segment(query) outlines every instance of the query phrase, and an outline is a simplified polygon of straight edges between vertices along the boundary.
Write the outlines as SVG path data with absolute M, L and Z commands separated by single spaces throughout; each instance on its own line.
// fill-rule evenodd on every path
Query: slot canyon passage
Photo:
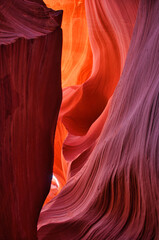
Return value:
M 103 240 L 159 240 L 159 0 L 44 0 L 0 0 L 0 240 L 78 240 L 82 239 Z

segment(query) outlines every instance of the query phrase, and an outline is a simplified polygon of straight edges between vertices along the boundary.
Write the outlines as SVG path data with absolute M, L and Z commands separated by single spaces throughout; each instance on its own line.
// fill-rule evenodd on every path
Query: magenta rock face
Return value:
M 38 240 L 47 240 L 78 240 L 82 239 L 99 240 L 146 240 L 159 239 L 159 129 L 159 1 L 151 0 L 147 1 L 141 0 L 139 6 L 136 22 L 130 46 L 123 71 L 110 103 L 106 120 L 94 149 L 88 152 L 84 166 L 72 176 L 58 196 L 44 206 L 41 212 L 38 224 Z M 67 154 L 69 159 L 69 150 Z
M 58 113 L 61 102 L 61 58 L 62 36 L 61 26 L 62 12 L 60 11 L 56 12 L 46 8 L 45 4 L 41 1 L 26 0 L 4 1 L 0 0 L 0 186 L 0 240 L 28 240 L 37 239 L 36 234 L 37 222 L 40 210 L 47 195 L 49 190 L 52 175 L 54 134 L 55 130 Z

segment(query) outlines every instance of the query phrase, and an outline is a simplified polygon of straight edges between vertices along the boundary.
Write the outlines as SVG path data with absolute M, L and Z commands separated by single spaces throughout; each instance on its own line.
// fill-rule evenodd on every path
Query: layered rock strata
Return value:
M 112 240 L 114 239 L 127 240 L 131 239 L 136 240 L 142 239 L 143 240 L 159 239 L 159 170 L 159 59 L 159 1 L 150 0 L 150 1 L 141 0 L 139 6 L 136 23 L 126 61 L 121 77 L 113 94 L 103 128 L 95 147 L 82 168 L 74 175 L 73 175 L 57 197 L 56 197 L 42 209 L 38 225 L 38 239 L 56 239 L 75 240 L 85 239 L 102 240 Z M 80 122 L 76 121 L 77 125 L 69 124 L 70 130 L 72 127 L 72 134 L 80 133 Z M 82 134 L 87 130 L 87 122 L 83 125 Z M 89 113 L 94 106 L 93 101 L 90 107 Z M 87 118 L 87 114 L 83 114 L 81 119 Z M 81 114 L 81 109 L 77 108 L 78 114 Z M 98 4 L 100 10 L 103 4 Z M 88 100 L 92 92 L 89 91 Z M 83 105 L 85 109 L 90 106 Z M 110 65 L 111 70 L 115 65 Z M 97 9 L 94 14 L 97 16 Z M 66 117 L 67 123 L 70 123 Z M 102 21 L 103 27 L 105 22 Z

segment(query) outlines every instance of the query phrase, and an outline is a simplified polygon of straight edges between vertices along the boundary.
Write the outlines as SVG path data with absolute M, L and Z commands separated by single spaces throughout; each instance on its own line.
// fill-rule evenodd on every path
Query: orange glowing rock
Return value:
M 63 145 L 63 152 L 65 159 L 70 161 L 69 166 L 69 177 L 73 174 L 75 168 L 80 169 L 92 151 L 97 141 L 104 124 L 105 123 L 108 110 L 107 105 L 110 98 L 113 93 L 122 72 L 128 50 L 137 12 L 138 5 L 138 1 L 123 1 L 119 2 L 115 0 L 110 3 L 107 1 L 93 1 L 87 0 L 85 3 L 89 34 L 93 55 L 93 65 L 91 75 L 86 82 L 80 86 L 72 87 L 63 90 L 63 100 L 60 112 L 60 116 L 69 133 Z
M 54 0 L 56 1 L 48 0 L 44 0 L 47 6 L 55 10 L 63 9 L 63 19 L 62 23 L 63 35 L 63 41 L 62 64 L 62 84 L 63 88 L 73 85 L 80 84 L 87 80 L 91 72 L 92 64 L 92 55 L 90 46 L 89 41 L 87 25 L 85 10 L 85 4 L 83 0 Z
M 140 2 L 135 26 L 129 50 L 130 36 L 132 32 L 138 5 L 138 1 L 130 0 L 114 0 L 110 1 L 102 0 L 86 0 L 87 17 L 93 54 L 93 65 L 92 74 L 87 82 L 80 86 L 64 89 L 64 103 L 66 97 L 68 105 L 62 106 L 60 116 L 70 132 L 64 144 L 64 154 L 71 163 L 72 160 L 71 177 L 59 194 L 46 205 L 41 212 L 38 225 L 38 240 L 50 240 L 54 238 L 60 240 L 115 240 L 144 240 L 159 239 L 159 110 L 159 2 L 152 0 L 148 1 L 142 0 Z M 98 111 L 101 103 L 105 103 L 104 110 L 98 117 Z M 123 67 L 127 51 L 128 52 L 124 68 Z M 85 160 L 81 169 L 81 161 Z M 98 97 L 102 94 L 103 99 Z M 116 77 L 120 76 L 120 80 Z M 107 103 L 109 98 L 109 106 Z
M 55 9 L 53 10 L 63 9 L 63 19 L 62 23 L 63 35 L 63 40 L 62 63 L 62 85 L 64 89 L 69 86 L 73 86 L 72 89 L 77 85 L 81 84 L 87 80 L 91 73 L 92 65 L 92 53 L 89 41 L 85 9 L 85 5 L 84 1 L 60 0 L 55 1 L 49 0 L 44 1 L 48 7 Z M 54 167 L 53 171 L 57 178 L 60 184 L 58 191 L 58 193 L 65 184 L 67 180 L 68 164 L 63 156 L 62 151 L 62 145 L 67 135 L 67 131 L 65 127 L 61 121 L 61 116 L 58 121 L 55 138 L 55 142 L 54 146 L 55 152 Z M 68 101 L 70 102 L 70 96 L 75 92 L 69 90 L 69 94 L 65 97 L 64 96 L 63 106 L 71 106 L 67 101 L 67 96 L 69 97 Z M 50 197 L 54 195 L 52 189 L 50 189 L 50 193 L 46 201 L 47 202 L 49 201 Z M 63 93 L 65 96 L 66 89 Z
M 71 171 L 75 168 L 77 169 L 81 167 L 92 151 L 99 136 L 105 121 L 108 109 L 106 110 L 108 102 L 114 91 L 120 77 L 125 61 L 135 21 L 138 4 L 138 0 L 134 1 L 122 1 L 120 2 L 113 0 L 110 5 L 109 1 L 69 1 L 65 0 L 61 1 L 52 1 L 46 0 L 45 2 L 54 9 L 64 9 L 62 28 L 63 26 L 63 42 L 62 65 L 63 100 L 59 116 L 58 126 L 56 131 L 55 146 L 55 152 L 54 173 L 64 180 L 63 183 L 67 182 L 68 176 L 72 175 Z M 63 153 L 60 152 L 63 144 Z M 67 164 L 65 160 L 70 161 Z M 67 135 L 67 130 L 69 134 Z

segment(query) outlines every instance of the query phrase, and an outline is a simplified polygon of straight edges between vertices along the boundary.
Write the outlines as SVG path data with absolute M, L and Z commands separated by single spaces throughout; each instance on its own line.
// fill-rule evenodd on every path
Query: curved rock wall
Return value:
M 149 1 L 141 0 L 138 11 L 137 18 L 131 42 L 126 61 L 122 74 L 115 90 L 111 99 L 104 125 L 102 131 L 94 148 L 91 154 L 88 153 L 87 159 L 83 167 L 72 176 L 59 194 L 42 209 L 38 225 L 38 239 L 63 239 L 67 240 L 88 239 L 94 240 L 117 239 L 125 240 L 132 239 L 136 240 L 143 239 L 141 240 L 159 239 L 159 230 L 158 226 L 159 218 L 159 166 L 158 164 L 159 152 L 159 46 L 158 42 L 159 36 L 159 2 L 151 0 Z M 88 104 L 83 104 L 80 97 L 79 109 L 78 113 L 73 116 L 87 119 L 87 113 L 95 111 L 95 104 L 98 100 L 98 95 L 90 91 L 87 98 L 88 102 L 92 93 L 94 102 L 88 106 Z M 98 8 L 94 12 L 95 16 L 100 18 L 100 27 L 105 26 L 106 22 L 102 21 L 102 17 L 105 16 L 103 5 L 109 6 L 109 1 L 86 1 L 86 6 L 95 6 Z M 76 121 L 77 125 L 77 130 L 76 125 L 71 124 L 73 120 L 71 118 L 68 129 L 74 135 L 84 135 L 89 126 L 87 120 L 82 129 L 79 121 Z M 115 58 L 115 62 L 110 65 L 112 76 L 116 76 L 116 63 L 118 58 Z M 118 53 L 121 66 L 122 61 L 120 55 L 122 40 L 119 44 Z M 72 158 L 71 147 L 66 156 Z M 103 89 L 107 89 L 108 82 L 104 81 Z M 99 67 L 104 62 L 104 56 L 99 62 Z M 98 80 L 98 88 L 93 91 L 99 90 L 100 83 Z M 83 109 L 89 108 L 89 111 L 85 113 Z M 98 14 L 99 10 L 103 10 L 102 15 Z M 102 47 L 102 40 L 97 43 Z M 133 8 L 130 4 L 130 14 Z M 68 113 L 73 114 L 74 109 Z M 88 80 L 86 86 L 90 85 Z M 120 1 L 119 5 L 125 1 Z M 115 14 L 116 7 L 113 8 Z M 114 23 L 114 28 L 118 25 Z M 114 72 L 111 68 L 115 67 Z

